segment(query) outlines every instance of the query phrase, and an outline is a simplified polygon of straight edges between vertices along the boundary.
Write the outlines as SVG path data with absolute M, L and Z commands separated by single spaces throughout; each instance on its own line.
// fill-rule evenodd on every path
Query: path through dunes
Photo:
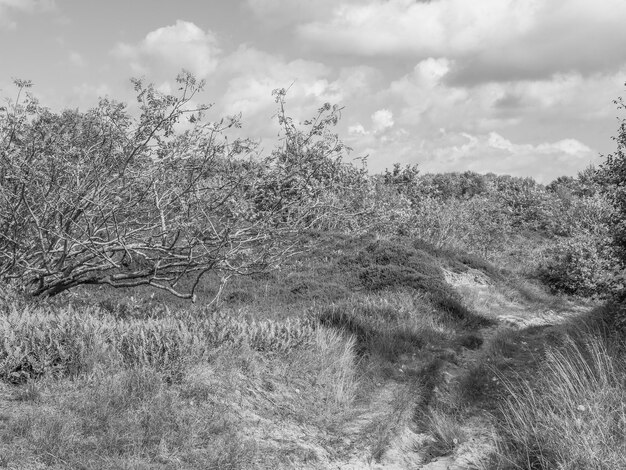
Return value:
M 214 312 L 185 310 L 144 318 L 97 306 L 25 307 L 2 319 L 0 327 L 15 337 L 0 344 L 10 354 L 25 345 L 37 354 L 19 355 L 13 375 L 38 371 L 34 366 L 53 364 L 55 374 L 19 382 L 0 382 L 0 455 L 8 468 L 136 468 L 321 469 L 496 469 L 489 461 L 498 444 L 498 405 L 508 393 L 507 384 L 537 375 L 538 366 L 545 362 L 545 350 L 562 336 L 562 325 L 588 312 L 594 306 L 551 296 L 534 284 L 473 260 L 464 264 L 448 253 L 422 251 L 404 245 L 347 239 L 324 248 L 321 262 L 309 255 L 306 268 L 301 264 L 260 286 L 257 280 L 245 279 L 233 289 L 263 296 L 271 304 L 251 303 Z M 68 357 L 66 367 L 89 367 L 92 355 L 67 356 L 65 344 L 77 344 L 76 351 L 86 351 L 96 335 L 107 340 L 92 346 L 96 366 L 81 374 L 64 376 L 58 358 Z M 293 305 L 304 293 L 312 297 Z M 292 315 L 280 320 L 276 312 Z M 337 296 L 327 298 L 334 287 Z
M 464 347 L 432 351 L 440 360 L 435 374 L 438 380 L 430 392 L 420 382 L 407 384 L 406 377 L 423 373 L 423 363 L 418 356 L 404 357 L 400 362 L 397 375 L 386 382 L 364 413 L 356 417 L 346 431 L 345 438 L 352 443 L 347 446 L 348 452 L 315 468 L 358 469 L 403 469 L 452 470 L 489 468 L 488 457 L 495 450 L 493 413 L 497 407 L 498 399 L 507 393 L 506 382 L 524 377 L 538 366 L 552 333 L 562 324 L 590 311 L 593 304 L 556 299 L 540 291 L 514 295 L 491 282 L 481 271 L 471 271 L 460 274 L 446 272 L 447 280 L 477 312 L 496 321 L 493 326 L 485 327 L 475 332 L 481 347 Z M 382 441 L 368 442 L 367 432 L 380 435 L 382 426 L 385 437 L 383 446 Z M 380 416 L 384 416 L 392 422 L 378 423 Z M 432 396 L 424 401 L 424 394 Z M 529 284 L 525 289 L 535 289 Z M 394 406 L 401 409 L 392 412 Z

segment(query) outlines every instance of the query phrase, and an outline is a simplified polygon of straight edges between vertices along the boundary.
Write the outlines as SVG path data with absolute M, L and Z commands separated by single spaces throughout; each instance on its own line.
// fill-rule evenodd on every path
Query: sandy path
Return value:
M 394 405 L 394 400 L 403 384 L 390 382 L 383 386 L 374 400 L 370 404 L 369 409 L 344 428 L 348 440 L 352 443 L 345 457 L 337 461 L 329 461 L 327 468 L 347 470 L 368 469 L 386 470 L 407 469 L 438 470 L 465 470 L 486 468 L 485 457 L 494 449 L 493 426 L 487 410 L 475 409 L 461 424 L 467 437 L 451 454 L 430 460 L 423 455 L 423 445 L 432 437 L 418 431 L 412 418 L 414 406 L 407 407 L 395 423 L 389 424 L 390 436 L 384 449 L 376 449 L 366 438 L 367 431 L 377 424 L 381 417 L 390 415 L 390 410 Z M 506 299 L 484 274 L 477 271 L 462 274 L 446 273 L 448 282 L 460 292 L 478 313 L 496 320 L 497 324 L 477 332 L 483 339 L 483 347 L 475 350 L 463 349 L 462 353 L 457 355 L 454 362 L 443 362 L 444 383 L 439 386 L 438 393 L 445 393 L 454 387 L 455 382 L 479 359 L 484 347 L 498 334 L 504 330 L 520 332 L 518 360 L 521 365 L 531 355 L 539 355 L 546 344 L 545 330 L 591 310 L 591 305 L 562 302 L 556 309 L 553 302 L 526 302 L 521 299 L 515 300 Z M 418 367 L 417 361 L 413 364 L 410 360 L 402 365 L 407 368 Z M 516 358 L 511 361 L 514 368 Z

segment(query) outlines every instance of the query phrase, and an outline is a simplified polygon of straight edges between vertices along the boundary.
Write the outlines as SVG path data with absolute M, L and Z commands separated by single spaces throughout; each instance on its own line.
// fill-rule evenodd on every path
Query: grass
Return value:
M 626 467 L 626 372 L 623 360 L 612 351 L 606 340 L 598 336 L 589 336 L 582 342 L 569 338 L 561 348 L 549 350 L 538 382 L 525 382 L 520 385 L 508 387 L 509 396 L 502 406 L 500 432 L 500 451 L 495 460 L 499 468 L 518 468 L 609 469 Z
M 136 468 L 145 468 L 151 462 L 161 468 L 169 466 L 189 468 L 212 468 L 219 464 L 223 468 L 240 468 L 239 463 L 252 457 L 253 447 L 246 444 L 245 438 L 237 437 L 236 418 L 217 404 L 209 402 L 191 404 L 182 398 L 177 388 L 168 387 L 163 377 L 154 369 L 135 368 L 93 380 L 74 383 L 59 382 L 54 385 L 43 407 L 24 407 L 2 429 L 0 442 L 6 447 L 15 449 L 12 453 L 13 464 L 30 462 L 65 468 L 116 468 L 132 465 Z M 233 448 L 232 442 L 239 444 Z
M 24 398 L 32 391 L 30 383 L 18 387 L 22 392 L 13 396 L 21 402 L 0 426 L 0 452 L 11 448 L 9 465 L 25 462 L 65 468 L 117 468 L 130 466 L 134 468 L 253 468 L 270 466 L 271 459 L 277 458 L 275 449 L 262 439 L 246 437 L 241 431 L 254 428 L 257 421 L 272 422 L 271 429 L 265 428 L 275 439 L 295 440 L 283 430 L 299 422 L 330 427 L 352 410 L 359 384 L 355 366 L 354 339 L 345 337 L 334 331 L 318 328 L 306 346 L 292 348 L 276 357 L 269 357 L 244 345 L 224 344 L 210 353 L 207 358 L 183 370 L 179 383 L 170 382 L 168 375 L 152 367 L 134 367 L 123 370 L 112 368 L 105 374 L 51 380 L 45 393 L 38 390 L 36 400 Z M 315 454 L 297 451 L 298 455 L 311 461 Z
M 436 385 L 427 365 L 418 370 L 404 370 L 399 363 L 424 356 L 426 348 L 441 349 L 461 335 L 467 320 L 473 315 L 447 285 L 437 260 L 406 241 L 376 241 L 371 237 L 320 236 L 316 250 L 293 260 L 289 269 L 235 280 L 225 291 L 221 307 L 182 306 L 139 288 L 129 289 L 123 297 L 106 288 L 80 289 L 47 302 L 4 301 L 0 325 L 0 378 L 13 388 L 12 401 L 21 404 L 0 423 L 1 443 L 12 461 L 70 468 L 170 467 L 201 468 L 263 468 L 323 460 L 329 449 L 313 446 L 300 434 L 303 426 L 313 427 L 330 439 L 341 439 L 341 430 L 389 383 L 401 384 L 377 419 L 370 438 L 372 459 L 380 458 L 395 435 L 399 416 L 410 416 L 415 396 Z M 238 430 L 258 430 L 261 422 L 264 436 L 246 437 Z M 376 285 L 363 281 L 388 269 L 392 277 L 379 276 Z M 65 439 L 53 440 L 55 433 L 63 433 Z M 212 286 L 205 286 L 200 292 L 211 293 Z
M 442 412 L 438 410 L 432 410 L 429 414 L 427 422 L 427 429 L 431 437 L 419 450 L 422 454 L 427 462 L 435 458 L 449 455 L 462 444 L 467 440 L 467 435 L 459 421 L 454 415 Z
M 381 414 L 367 430 L 369 435 L 365 438 L 371 441 L 368 462 L 380 462 L 385 452 L 390 447 L 392 439 L 398 434 L 398 429 L 405 425 L 407 421 L 411 419 L 411 411 L 415 397 L 415 388 L 408 384 L 394 388 L 389 408 L 385 414 Z
M 533 283 L 517 282 L 482 260 L 455 250 L 435 249 L 420 241 L 400 237 L 377 240 L 371 236 L 318 234 L 315 247 L 273 273 L 240 278 L 225 287 L 221 306 L 184 305 L 140 288 L 118 291 L 84 288 L 45 302 L 25 302 L 16 297 L 1 302 L 0 323 L 0 400 L 7 400 L 9 411 L 0 416 L 0 465 L 51 468 L 322 468 L 352 452 L 382 463 L 402 428 L 415 427 L 430 436 L 421 452 L 426 459 L 448 455 L 470 438 L 462 422 L 479 409 L 497 412 L 498 404 L 508 393 L 518 414 L 516 421 L 501 420 L 499 452 L 491 457 L 497 468 L 525 468 L 521 455 L 529 456 L 538 428 L 529 409 L 544 398 L 547 381 L 541 390 L 523 385 L 515 373 L 536 375 L 544 353 L 523 345 L 545 343 L 549 330 L 496 329 L 492 316 L 507 313 L 516 302 L 552 306 L 552 298 Z M 491 282 L 478 293 L 469 286 L 453 288 L 446 282 L 443 269 L 472 277 L 480 270 Z M 574 445 L 574 441 L 549 442 L 545 439 L 546 468 L 561 457 L 553 450 Z M 461 376 L 448 384 L 445 373 L 452 366 L 462 364 L 470 356 L 476 360 Z M 201 290 L 209 298 L 215 287 L 211 278 Z M 516 417 L 511 407 L 502 416 Z M 586 361 L 602 355 L 585 353 Z M 555 335 L 562 346 L 564 334 Z M 579 386 L 590 391 L 590 382 Z

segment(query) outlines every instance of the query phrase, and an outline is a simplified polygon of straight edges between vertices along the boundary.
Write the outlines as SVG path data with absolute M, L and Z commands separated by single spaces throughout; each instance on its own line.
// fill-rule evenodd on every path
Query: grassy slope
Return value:
M 536 377 L 538 368 L 547 367 L 546 375 L 569 372 L 556 352 L 544 361 L 546 343 L 565 336 L 564 327 L 554 325 L 580 312 L 575 305 L 552 297 L 533 284 L 503 272 L 474 256 L 437 249 L 415 240 L 311 234 L 310 248 L 284 269 L 272 274 L 236 280 L 226 288 L 219 311 L 180 303 L 162 295 L 143 291 L 82 290 L 41 306 L 9 306 L 0 327 L 15 334 L 4 346 L 0 372 L 5 380 L 0 387 L 0 465 L 15 468 L 313 468 L 378 466 L 385 468 L 451 464 L 471 460 L 488 468 L 526 468 L 524 461 L 545 469 L 560 456 L 554 449 L 573 442 L 546 442 L 539 450 L 527 449 L 540 416 L 511 410 L 532 410 L 545 398 L 523 379 Z M 215 283 L 208 281 L 200 305 L 213 294 Z M 624 422 L 617 414 L 617 430 Z

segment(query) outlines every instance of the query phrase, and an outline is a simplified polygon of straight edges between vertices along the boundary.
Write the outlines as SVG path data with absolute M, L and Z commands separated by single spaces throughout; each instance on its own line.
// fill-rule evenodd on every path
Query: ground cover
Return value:
M 314 243 L 279 271 L 236 279 L 223 290 L 221 305 L 206 306 L 220 280 L 212 279 L 198 290 L 208 300 L 202 305 L 183 304 L 139 287 L 124 291 L 86 287 L 51 300 L 28 303 L 13 298 L 2 303 L 0 362 L 0 465 L 11 468 L 478 468 L 618 468 L 624 461 L 624 409 L 619 387 L 625 376 L 614 345 L 610 346 L 598 329 L 601 321 L 588 318 L 595 304 L 552 295 L 537 282 L 500 269 L 472 254 L 442 249 L 409 237 L 384 238 L 317 233 Z M 564 451 L 585 436 L 585 447 L 576 456 Z M 591 439 L 605 422 L 613 423 L 607 434 Z M 556 425 L 565 430 L 557 434 L 544 431 Z

